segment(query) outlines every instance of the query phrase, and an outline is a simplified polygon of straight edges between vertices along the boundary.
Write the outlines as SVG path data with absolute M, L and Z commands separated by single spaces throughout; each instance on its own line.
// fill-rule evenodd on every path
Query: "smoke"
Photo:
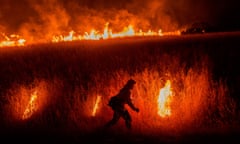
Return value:
M 37 37 L 39 41 L 50 38 L 53 35 L 55 35 L 72 30 L 84 33 L 85 31 L 89 32 L 92 28 L 102 32 L 106 23 L 109 22 L 109 27 L 114 31 L 121 31 L 124 27 L 130 24 L 137 30 L 141 29 L 145 31 L 150 29 L 155 30 L 161 29 L 164 31 L 170 31 L 180 29 L 180 28 L 195 22 L 207 22 L 211 24 L 218 25 L 224 23 L 232 24 L 240 18 L 237 12 L 237 5 L 234 0 L 211 0 L 213 1 L 205 0 L 198 1 L 192 0 L 123 0 L 119 1 L 113 0 L 39 0 L 24 0 L 20 1 L 10 0 L 1 0 L 0 11 L 0 30 L 6 30 L 9 32 L 17 32 L 26 37 L 33 40 Z
M 19 32 L 30 40 L 34 40 L 34 37 L 37 37 L 39 42 L 45 41 L 45 39 L 49 39 L 50 40 L 53 35 L 60 34 L 68 25 L 70 18 L 62 3 L 61 3 L 56 0 L 43 0 L 39 1 L 35 0 L 31 0 L 30 2 L 29 0 L 30 6 L 35 13 L 36 11 L 36 16 L 34 17 L 30 17 L 29 20 L 21 24 L 20 29 L 19 27 Z
M 171 17 L 171 13 L 170 13 L 167 5 L 166 5 L 167 0 L 153 0 L 151 1 L 144 1 L 145 7 L 141 8 L 141 11 L 137 15 L 145 17 L 149 22 L 151 26 L 156 27 L 154 28 L 159 28 L 159 27 L 163 29 L 163 31 L 172 31 L 178 29 L 178 24 L 176 20 Z M 142 7 L 142 5 L 137 6 L 140 7 Z M 137 4 L 139 4 L 138 2 Z

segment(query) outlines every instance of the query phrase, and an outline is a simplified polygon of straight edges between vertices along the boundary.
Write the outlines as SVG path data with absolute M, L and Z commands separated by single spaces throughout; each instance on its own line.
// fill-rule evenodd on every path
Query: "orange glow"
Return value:
M 171 83 L 170 80 L 166 80 L 168 81 L 166 82 L 164 87 L 160 89 L 158 100 L 158 115 L 160 115 L 162 117 L 170 116 L 171 114 L 171 110 L 170 106 L 172 93 L 171 87 Z
M 99 104 L 101 99 L 101 96 L 97 96 L 97 98 L 93 108 L 92 115 L 93 116 L 97 115 L 96 114 L 97 109 L 99 108 Z
M 131 25 L 128 26 L 123 28 L 124 29 L 120 32 L 113 33 L 111 29 L 108 28 L 108 23 L 106 23 L 104 28 L 103 33 L 100 33 L 94 29 L 91 30 L 90 33 L 86 32 L 82 35 L 72 35 L 76 32 L 70 30 L 69 35 L 65 36 L 63 35 L 53 36 L 52 42 L 70 41 L 83 40 L 98 40 L 102 39 L 119 38 L 125 37 L 142 36 L 163 36 L 162 30 L 161 29 L 157 32 L 150 30 L 146 32 L 142 32 L 144 31 L 140 30 L 137 32 L 135 32 L 134 27 Z
M 107 22 L 104 27 L 105 28 L 101 31 L 97 30 L 93 28 L 90 31 L 86 32 L 86 31 L 81 33 L 81 34 L 73 30 L 69 31 L 68 34 L 63 34 L 55 35 L 50 34 L 50 37 L 43 38 L 43 40 L 39 40 L 39 38 L 34 36 L 35 35 L 25 35 L 25 38 L 22 38 L 22 36 L 15 34 L 7 35 L 4 33 L 0 33 L 0 47 L 8 47 L 21 46 L 25 46 L 27 41 L 28 43 L 29 44 L 36 44 L 40 42 L 46 42 L 46 43 L 50 42 L 54 43 L 71 41 L 90 40 L 101 40 L 117 38 L 130 37 L 137 37 L 158 36 L 177 35 L 181 35 L 180 31 L 167 32 L 163 32 L 161 28 L 156 31 L 150 29 L 146 31 L 144 31 L 141 29 L 137 29 L 133 26 L 135 25 L 130 24 L 127 26 L 123 27 L 122 31 L 115 32 L 110 28 L 109 27 L 109 23 Z M 48 35 L 47 32 L 46 35 Z
M 173 32 L 169 32 L 163 33 L 161 28 L 157 31 L 154 31 L 150 29 L 149 30 L 145 32 L 140 29 L 137 31 L 135 30 L 133 25 L 131 25 L 131 24 L 123 28 L 123 30 L 119 32 L 114 32 L 108 27 L 109 23 L 106 23 L 104 29 L 102 33 L 93 29 L 89 32 L 85 32 L 84 34 L 77 34 L 73 31 L 70 31 L 68 36 L 61 35 L 57 35 L 53 36 L 52 41 L 52 42 L 57 43 L 55 42 L 67 41 L 86 40 L 96 40 L 107 39 L 116 38 L 140 36 L 156 36 L 173 35 L 180 35 L 180 33 L 179 31 Z
M 16 34 L 12 34 L 9 36 L 5 35 L 7 34 L 1 33 L 1 38 L 4 38 L 2 39 L 4 40 L 0 39 L 0 47 L 5 47 L 20 46 L 24 46 L 26 41 L 25 39 L 21 38 L 20 37 L 20 36 Z
M 24 119 L 28 119 L 30 116 L 31 118 L 31 116 L 38 108 L 36 104 L 37 96 L 37 91 L 34 91 L 31 95 L 31 97 L 27 106 L 22 116 L 23 121 Z

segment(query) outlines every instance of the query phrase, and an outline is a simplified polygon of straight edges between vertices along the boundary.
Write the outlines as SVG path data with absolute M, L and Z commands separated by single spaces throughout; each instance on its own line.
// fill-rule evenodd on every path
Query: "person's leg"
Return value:
M 132 120 L 130 115 L 128 111 L 126 110 L 125 109 L 123 117 L 125 121 L 126 126 L 129 130 L 131 127 L 131 122 Z
M 112 119 L 104 126 L 109 127 L 117 123 L 117 122 L 120 118 L 120 116 L 119 112 L 115 111 L 114 112 Z

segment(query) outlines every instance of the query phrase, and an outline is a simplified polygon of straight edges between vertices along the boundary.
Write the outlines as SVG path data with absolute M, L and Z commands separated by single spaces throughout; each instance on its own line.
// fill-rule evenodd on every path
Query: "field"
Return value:
M 88 143 L 92 142 L 103 143 L 217 143 L 233 143 L 240 135 L 239 123 L 240 115 L 239 111 L 240 105 L 239 89 L 240 83 L 240 74 L 238 67 L 240 36 L 240 32 L 228 32 L 207 34 L 176 36 L 137 38 L 129 38 L 92 41 L 67 42 L 52 44 L 41 44 L 22 47 L 0 48 L 0 121 L 1 137 L 10 142 L 15 140 L 32 143 Z M 128 108 L 132 118 L 132 129 L 128 130 L 124 125 L 124 121 L 120 120 L 117 124 L 109 129 L 103 129 L 106 122 L 112 118 L 112 111 L 107 105 L 109 98 L 117 93 L 120 89 L 130 78 L 136 79 L 137 83 L 132 92 L 133 96 L 133 103 L 141 110 L 138 114 Z M 170 105 L 172 114 L 164 118 L 158 115 L 158 101 L 159 91 L 165 84 L 168 79 L 171 83 L 172 95 Z M 98 109 L 93 110 L 99 97 Z

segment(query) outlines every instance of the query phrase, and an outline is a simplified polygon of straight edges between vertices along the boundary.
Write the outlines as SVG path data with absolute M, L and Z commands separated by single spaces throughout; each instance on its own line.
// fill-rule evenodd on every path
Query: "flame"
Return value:
M 100 99 L 101 101 L 101 96 L 97 96 L 97 98 L 94 105 L 92 113 L 93 118 L 96 114 L 96 112 L 99 107 Z
M 170 116 L 171 114 L 171 110 L 170 106 L 172 93 L 171 88 L 171 84 L 170 80 L 167 80 L 164 87 L 160 89 L 158 100 L 158 115 L 160 115 L 162 117 Z
M 129 25 L 124 27 L 122 31 L 118 32 L 113 32 L 109 27 L 109 22 L 107 22 L 104 27 L 103 32 L 98 31 L 94 29 L 90 30 L 90 32 L 84 32 L 83 34 L 79 34 L 73 30 L 69 31 L 67 35 L 62 35 L 64 34 L 49 36 L 51 37 L 50 39 L 46 38 L 44 42 L 49 42 L 49 41 L 54 43 L 70 41 L 90 40 L 97 40 L 119 38 L 127 37 L 131 37 L 144 36 L 144 37 L 149 36 L 156 36 L 175 35 L 181 35 L 180 31 L 166 32 L 162 32 L 162 29 L 157 30 L 159 31 L 154 31 L 150 29 L 148 31 L 144 31 L 141 29 L 137 29 L 139 30 L 134 29 L 134 25 L 130 24 Z M 21 36 L 16 34 L 7 35 L 4 33 L 0 33 L 0 47 L 4 47 L 21 46 L 25 46 L 27 41 L 28 41 L 29 44 L 32 38 L 28 39 L 21 38 Z M 37 43 L 39 42 L 37 36 L 34 41 L 30 43 L 32 44 Z M 31 36 L 29 37 L 33 37 L 35 36 Z
M 27 106 L 22 116 L 23 121 L 24 119 L 28 119 L 30 116 L 31 118 L 31 116 L 37 109 L 36 101 L 37 99 L 37 91 L 34 91 L 31 95 L 31 97 Z
M 124 27 L 122 31 L 113 33 L 112 29 L 109 29 L 109 23 L 107 22 L 104 27 L 104 29 L 102 33 L 93 29 L 89 32 L 85 32 L 84 34 L 76 34 L 73 30 L 68 33 L 70 34 L 66 36 L 62 35 L 57 35 L 53 36 L 52 41 L 52 42 L 56 43 L 57 42 L 67 41 L 86 40 L 99 40 L 103 39 L 120 38 L 125 37 L 144 36 L 156 36 L 173 35 L 180 35 L 180 31 L 173 32 L 169 32 L 163 33 L 161 28 L 157 32 L 150 29 L 146 32 L 145 32 L 141 29 L 138 31 L 135 30 L 133 25 L 131 25 L 131 24 L 125 27 Z
M 25 39 L 21 38 L 20 37 L 20 36 L 16 34 L 12 34 L 9 36 L 8 37 L 5 33 L 1 33 L 1 35 L 0 35 L 3 39 L 4 40 L 0 40 L 0 47 L 5 47 L 20 46 L 24 46 L 26 41 Z

